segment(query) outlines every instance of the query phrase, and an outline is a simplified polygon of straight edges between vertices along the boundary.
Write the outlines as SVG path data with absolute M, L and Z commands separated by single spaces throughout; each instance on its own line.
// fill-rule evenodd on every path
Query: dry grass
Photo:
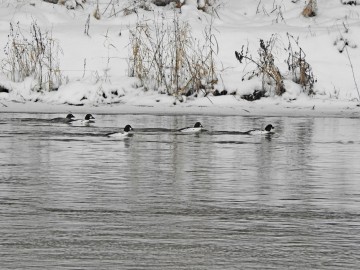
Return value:
M 309 0 L 309 1 L 302 12 L 302 15 L 305 17 L 313 17 L 317 15 L 317 0 Z
M 287 50 L 289 54 L 287 59 L 288 69 L 291 73 L 292 80 L 296 83 L 300 84 L 303 89 L 308 95 L 312 95 L 314 93 L 314 89 L 315 79 L 313 74 L 311 65 L 306 61 L 306 55 L 304 51 L 299 44 L 299 40 L 295 38 L 291 35 L 287 33 L 288 41 L 288 45 Z
M 101 18 L 101 14 L 99 8 L 99 1 L 97 1 L 97 4 L 95 9 L 93 13 L 93 17 L 98 20 L 102 19 Z
M 268 41 L 260 40 L 260 47 L 258 50 L 259 59 L 255 59 L 251 56 L 248 47 L 244 53 L 244 46 L 239 54 L 236 50 L 235 55 L 239 62 L 241 63 L 245 60 L 252 62 L 256 66 L 255 70 L 250 71 L 243 76 L 244 77 L 248 76 L 248 79 L 252 79 L 254 76 L 261 77 L 262 81 L 262 91 L 265 91 L 268 86 L 274 91 L 275 95 L 282 95 L 286 90 L 283 81 L 283 77 L 278 67 L 275 65 L 274 58 L 272 51 L 276 40 L 276 36 L 272 35 Z M 273 86 L 273 88 L 270 87 Z
M 139 79 L 145 90 L 151 89 L 163 93 L 176 96 L 180 101 L 182 95 L 191 95 L 203 91 L 210 92 L 217 81 L 216 68 L 214 58 L 216 51 L 214 47 L 216 40 L 210 28 L 205 31 L 203 42 L 192 37 L 190 25 L 186 22 L 180 22 L 175 12 L 172 25 L 165 23 L 163 18 L 155 18 L 153 24 L 138 22 L 135 28 L 130 30 L 130 46 L 129 69 L 129 76 L 133 76 Z
M 284 78 L 288 78 L 301 86 L 305 93 L 311 96 L 314 92 L 314 85 L 316 81 L 312 71 L 311 65 L 306 60 L 306 55 L 302 48 L 300 47 L 298 39 L 295 39 L 292 35 L 287 34 L 289 44 L 285 50 L 288 54 L 288 58 L 286 61 L 290 74 L 290 78 L 288 75 L 284 76 L 280 71 L 274 61 L 273 49 L 277 40 L 275 35 L 272 35 L 270 39 L 267 41 L 260 40 L 260 47 L 258 50 L 259 58 L 255 59 L 250 55 L 248 46 L 245 51 L 243 45 L 240 52 L 235 51 L 235 56 L 241 64 L 245 61 L 255 64 L 256 68 L 245 74 L 242 78 L 252 79 L 254 76 L 262 78 L 262 88 L 260 92 L 267 92 L 272 91 L 277 95 L 282 95 L 286 90 L 283 82 Z M 270 86 L 270 90 L 266 89 Z
M 269 70 L 267 72 L 268 76 L 274 79 L 275 83 L 275 94 L 279 96 L 281 96 L 286 90 L 283 81 L 283 77 L 280 72 L 277 66 L 273 65 L 271 65 L 270 67 L 269 65 Z
M 6 57 L 2 62 L 2 70 L 13 82 L 19 82 L 30 76 L 37 80 L 36 90 L 49 90 L 47 91 L 55 90 L 62 84 L 62 77 L 60 69 L 60 65 L 58 55 L 61 51 L 58 42 L 53 38 L 51 33 L 42 31 L 35 21 L 31 23 L 30 30 L 30 36 L 24 36 L 18 24 L 14 26 L 11 22 L 10 25 L 10 32 L 8 36 L 9 39 L 5 48 Z
M 175 4 L 176 8 L 181 8 L 184 4 L 185 6 L 186 1 L 184 0 L 176 0 Z

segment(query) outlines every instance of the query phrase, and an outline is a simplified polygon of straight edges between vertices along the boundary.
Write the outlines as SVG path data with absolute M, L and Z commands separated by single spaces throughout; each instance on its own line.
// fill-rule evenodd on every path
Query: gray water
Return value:
M 0 114 L 0 269 L 268 269 L 358 269 L 360 262 L 360 119 L 328 118 L 247 117 L 124 115 L 94 115 L 97 121 L 90 126 L 78 127 L 47 121 L 58 114 Z M 135 130 L 134 136 L 122 140 L 115 140 L 105 137 L 106 133 L 119 130 L 130 123 Z M 276 133 L 271 135 L 245 135 L 237 132 L 272 123 L 276 128 Z M 207 131 L 197 135 L 177 133 L 173 130 L 192 124 L 200 120 Z

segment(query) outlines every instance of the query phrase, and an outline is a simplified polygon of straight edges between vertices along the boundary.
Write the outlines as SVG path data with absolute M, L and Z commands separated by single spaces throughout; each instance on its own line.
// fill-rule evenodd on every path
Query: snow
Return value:
M 171 23 L 175 12 L 171 6 L 161 7 L 152 6 L 153 11 L 138 10 L 138 14 L 123 15 L 122 8 L 126 7 L 126 1 L 120 1 L 119 5 L 110 7 L 105 11 L 109 1 L 101 1 L 99 6 L 101 17 L 98 21 L 92 16 L 96 8 L 96 1 L 90 0 L 69 10 L 63 5 L 56 5 L 37 0 L 12 1 L 8 0 L 0 0 L 0 61 L 6 57 L 4 49 L 8 41 L 10 22 L 16 25 L 18 21 L 23 35 L 29 35 L 29 26 L 34 20 L 43 30 L 51 31 L 52 37 L 58 41 L 63 53 L 59 54 L 61 71 L 64 78 L 62 85 L 55 91 L 35 91 L 36 82 L 31 76 L 20 82 L 12 82 L 0 69 L 0 85 L 11 91 L 0 93 L 0 111 L 60 112 L 123 113 L 200 114 L 280 115 L 329 116 L 360 116 L 359 96 L 353 76 L 352 69 L 360 86 L 360 5 L 343 5 L 339 0 L 318 0 L 318 15 L 311 18 L 305 18 L 300 14 L 305 6 L 305 1 L 269 1 L 239 0 L 222 0 L 213 24 L 219 49 L 215 62 L 221 77 L 214 89 L 225 90 L 230 94 L 223 96 L 204 95 L 200 92 L 197 97 L 184 97 L 181 101 L 172 96 L 163 94 L 150 90 L 146 91 L 136 79 L 128 76 L 129 40 L 129 29 L 134 26 L 138 18 L 150 23 L 154 21 L 154 15 L 159 13 Z M 254 90 L 261 89 L 262 83 L 260 78 L 246 79 L 242 80 L 242 76 L 254 68 L 251 63 L 240 64 L 233 52 L 241 50 L 242 45 L 248 46 L 252 56 L 256 58 L 260 39 L 267 40 L 274 34 L 276 34 L 275 61 L 282 74 L 288 75 L 286 62 L 287 52 L 283 49 L 288 45 L 287 33 L 299 38 L 299 43 L 306 54 L 306 60 L 311 64 L 316 80 L 314 88 L 315 95 L 310 97 L 305 94 L 300 86 L 289 79 L 284 80 L 286 91 L 282 96 L 271 96 L 251 102 L 241 99 L 242 95 L 251 94 Z M 185 5 L 175 11 L 179 13 L 179 18 L 190 23 L 194 37 L 203 39 L 203 29 L 209 25 L 212 16 L 196 8 L 196 1 L 186 1 Z M 84 33 L 89 15 L 90 19 L 88 35 Z M 344 50 L 344 43 L 348 44 Z

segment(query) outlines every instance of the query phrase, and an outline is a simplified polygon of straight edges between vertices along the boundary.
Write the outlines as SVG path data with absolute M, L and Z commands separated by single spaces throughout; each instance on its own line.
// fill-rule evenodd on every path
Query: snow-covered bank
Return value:
M 231 96 L 223 96 L 210 99 L 212 101 L 203 99 L 193 103 L 183 103 L 176 105 L 170 105 L 165 103 L 159 104 L 155 104 L 151 102 L 142 102 L 134 104 L 110 104 L 98 106 L 87 105 L 81 106 L 76 106 L 61 104 L 56 105 L 45 103 L 23 102 L 24 103 L 15 102 L 1 101 L 0 106 L 0 113 L 51 113 L 63 115 L 69 112 L 80 114 L 90 113 L 95 114 L 142 114 L 165 115 L 216 115 L 261 116 L 310 117 L 360 117 L 360 107 L 355 103 L 350 103 L 346 101 L 332 101 L 315 99 L 299 101 L 284 102 L 279 99 L 268 99 L 251 102 L 243 100 L 237 100 Z
M 5 48 L 8 41 L 10 22 L 15 26 L 18 22 L 24 36 L 29 35 L 29 25 L 35 20 L 42 30 L 51 31 L 52 37 L 58 41 L 63 53 L 59 55 L 61 73 L 65 79 L 57 91 L 41 92 L 34 90 L 36 82 L 32 77 L 19 82 L 12 82 L 4 73 L 4 69 L 0 73 L 0 85 L 8 90 L 0 93 L 0 111 L 36 111 L 40 112 L 83 111 L 89 110 L 93 113 L 147 113 L 178 114 L 182 113 L 201 114 L 279 115 L 346 116 L 357 116 L 359 112 L 356 80 L 360 85 L 360 5 L 353 6 L 343 5 L 339 0 L 318 0 L 318 16 L 311 18 L 306 18 L 301 15 L 306 1 L 285 1 L 224 0 L 213 23 L 219 49 L 216 57 L 219 80 L 214 89 L 234 94 L 216 97 L 210 94 L 205 97 L 200 93 L 195 97 L 189 97 L 181 102 L 174 97 L 150 90 L 145 92 L 135 78 L 128 77 L 129 39 L 129 29 L 134 26 L 138 18 L 151 23 L 155 13 L 160 13 L 170 23 L 174 15 L 174 8 L 153 6 L 154 12 L 139 9 L 139 14 L 124 16 L 122 11 L 111 17 L 106 8 L 109 2 L 100 3 L 101 19 L 97 20 L 90 16 L 88 27 L 88 35 L 84 33 L 89 14 L 93 14 L 97 2 L 88 0 L 81 9 L 69 10 L 62 5 L 54 5 L 38 0 L 11 1 L 0 0 L 0 60 L 6 59 Z M 311 65 L 316 81 L 314 87 L 314 97 L 306 97 L 300 86 L 289 79 L 285 79 L 286 92 L 280 97 L 268 97 L 252 103 L 241 99 L 242 95 L 250 94 L 261 86 L 260 78 L 242 80 L 243 75 L 252 70 L 251 64 L 240 64 L 233 54 L 241 49 L 242 45 L 248 46 L 252 57 L 256 59 L 260 39 L 268 40 L 275 33 L 277 41 L 274 51 L 275 61 L 283 75 L 288 75 L 286 60 L 287 33 L 299 38 L 299 43 L 306 54 L 306 59 Z M 180 19 L 188 22 L 192 29 L 193 36 L 199 39 L 203 38 L 203 30 L 209 23 L 211 16 L 196 8 L 194 0 L 188 0 L 179 14 Z M 122 7 L 119 3 L 115 8 L 120 11 Z M 125 5 L 127 1 L 119 1 Z

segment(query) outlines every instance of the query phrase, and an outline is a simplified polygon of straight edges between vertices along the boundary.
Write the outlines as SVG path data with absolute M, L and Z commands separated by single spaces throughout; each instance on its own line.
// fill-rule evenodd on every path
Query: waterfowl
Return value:
M 272 129 L 274 129 L 274 126 L 272 124 L 268 124 L 264 129 L 253 129 L 246 132 L 244 133 L 247 134 L 252 135 L 256 135 L 267 134 L 272 133 Z
M 86 114 L 85 118 L 81 120 L 81 119 L 76 120 L 72 120 L 70 123 L 70 124 L 75 125 L 87 125 L 96 121 L 94 121 L 95 118 L 90 114 Z
M 110 133 L 105 136 L 107 136 L 113 138 L 123 138 L 128 137 L 131 133 L 129 132 L 133 131 L 133 129 L 130 125 L 126 125 L 123 130 L 123 132 Z
M 193 127 L 186 127 L 178 130 L 178 131 L 186 133 L 197 133 L 202 131 L 203 127 L 200 122 L 196 122 Z
M 68 115 L 64 118 L 60 117 L 51 119 L 52 123 L 53 122 L 68 123 L 74 121 L 75 116 L 74 115 L 70 113 L 71 114 L 66 114 Z

